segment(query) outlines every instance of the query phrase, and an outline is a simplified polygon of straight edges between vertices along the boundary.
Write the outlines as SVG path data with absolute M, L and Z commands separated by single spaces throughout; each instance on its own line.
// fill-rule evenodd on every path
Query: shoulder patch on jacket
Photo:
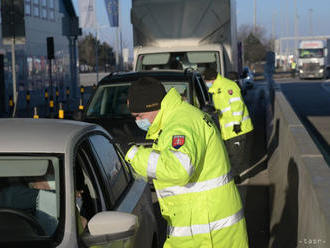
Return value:
M 231 89 L 229 90 L 228 91 L 229 95 L 232 95 L 233 94 L 233 90 Z
M 176 149 L 178 149 L 182 146 L 184 145 L 185 141 L 185 136 L 183 135 L 174 135 L 172 138 L 172 147 Z

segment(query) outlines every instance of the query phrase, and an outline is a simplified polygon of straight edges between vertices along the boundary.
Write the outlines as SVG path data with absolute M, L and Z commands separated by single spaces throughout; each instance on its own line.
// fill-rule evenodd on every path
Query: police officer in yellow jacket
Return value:
M 232 167 L 235 176 L 242 172 L 249 161 L 249 154 L 247 142 L 247 134 L 250 134 L 253 129 L 253 125 L 247 108 L 242 97 L 240 87 L 233 81 L 223 77 L 214 70 L 209 69 L 204 72 L 205 79 L 209 87 L 209 91 L 212 95 L 214 106 L 218 113 L 219 123 L 220 123 L 221 135 L 225 143 Z
M 137 124 L 141 129 L 148 130 L 146 138 L 154 140 L 152 147 L 132 146 L 127 153 L 125 158 L 139 175 L 153 180 L 161 210 L 162 216 L 166 219 L 168 226 L 168 235 L 164 245 L 165 248 L 197 248 L 210 247 L 233 248 L 248 247 L 248 241 L 244 216 L 240 196 L 230 172 L 230 164 L 219 131 L 208 115 L 183 100 L 174 87 L 166 93 L 164 87 L 158 80 L 151 78 L 141 78 L 140 80 L 132 84 L 129 90 L 129 108 L 132 114 L 136 119 Z

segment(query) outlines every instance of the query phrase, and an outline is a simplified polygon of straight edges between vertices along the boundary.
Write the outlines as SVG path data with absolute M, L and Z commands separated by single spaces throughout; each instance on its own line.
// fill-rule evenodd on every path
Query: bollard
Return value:
M 59 107 L 58 118 L 60 119 L 64 119 L 64 112 L 63 108 L 62 103 L 59 103 Z
M 49 104 L 50 112 L 53 112 L 54 105 L 54 101 L 52 95 L 50 98 Z
M 37 107 L 34 107 L 34 112 L 33 119 L 39 119 L 39 116 L 37 112 Z
M 66 96 L 68 100 L 69 98 L 70 92 L 70 88 L 68 87 L 66 87 Z
M 9 96 L 9 103 L 8 101 L 9 109 L 9 114 L 11 115 L 14 111 L 14 106 L 13 97 L 11 96 Z
M 55 94 L 56 96 L 56 102 L 58 102 L 59 94 L 59 90 L 57 86 L 56 88 Z
M 9 98 L 9 106 L 11 109 L 14 105 L 13 99 L 11 95 Z
M 29 105 L 31 98 L 31 96 L 29 91 L 27 91 L 26 94 L 26 99 L 27 105 Z
M 82 98 L 80 98 L 79 110 L 82 111 L 84 110 L 83 101 L 82 103 Z
M 48 90 L 46 88 L 45 91 L 44 97 L 47 102 L 49 95 L 48 94 Z

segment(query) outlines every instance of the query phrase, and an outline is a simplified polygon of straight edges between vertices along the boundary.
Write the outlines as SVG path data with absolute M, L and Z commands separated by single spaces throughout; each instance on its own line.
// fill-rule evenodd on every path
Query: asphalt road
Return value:
M 323 155 L 329 166 L 330 164 L 330 81 L 310 80 L 297 80 L 292 79 L 286 80 L 283 79 L 276 82 L 279 83 L 284 94 L 311 136 Z

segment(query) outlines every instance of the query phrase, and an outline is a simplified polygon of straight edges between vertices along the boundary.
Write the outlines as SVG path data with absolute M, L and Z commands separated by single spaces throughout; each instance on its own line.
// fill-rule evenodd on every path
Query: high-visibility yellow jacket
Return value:
M 168 237 L 164 245 L 165 248 L 221 247 L 228 248 L 248 247 L 248 243 L 245 220 L 239 192 L 230 173 L 230 165 L 226 151 L 218 129 L 207 114 L 182 100 L 178 92 L 173 88 L 167 94 L 162 101 L 160 110 L 148 131 L 147 138 L 156 140 L 151 148 L 133 146 L 127 153 L 125 158 L 132 166 L 136 173 L 146 178 L 152 178 L 155 187 L 163 217 L 168 221 Z
M 294 62 L 291 63 L 291 68 L 292 70 L 296 69 L 296 63 Z
M 247 108 L 241 95 L 240 88 L 235 82 L 230 80 L 223 77 L 218 74 L 217 78 L 214 82 L 212 86 L 209 91 L 212 95 L 214 106 L 217 111 L 220 125 L 221 133 L 223 140 L 227 140 L 249 132 L 253 130 L 253 125 Z M 241 131 L 237 134 L 232 130 L 235 124 L 241 125 Z

